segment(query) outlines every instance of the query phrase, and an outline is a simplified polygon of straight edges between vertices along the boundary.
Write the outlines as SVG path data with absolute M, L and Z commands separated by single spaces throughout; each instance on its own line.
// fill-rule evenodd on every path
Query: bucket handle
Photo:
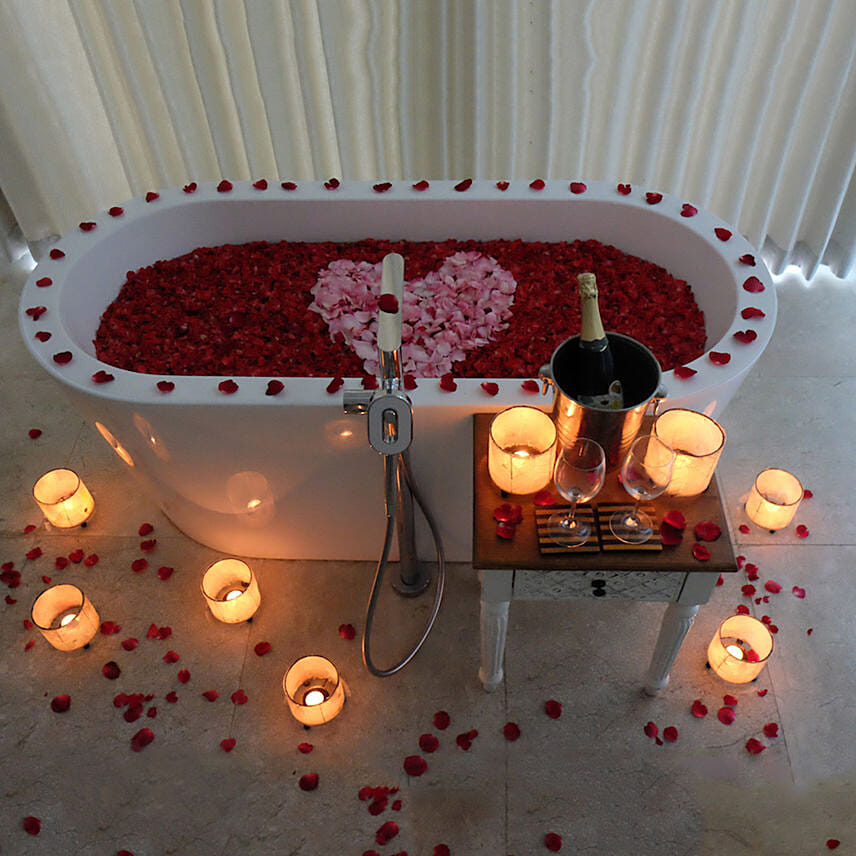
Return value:
M 546 395 L 549 389 L 554 386 L 554 380 L 553 378 L 550 364 L 545 364 L 539 369 L 538 376 L 542 383 L 541 392 L 542 395 Z
M 656 391 L 650 403 L 651 409 L 651 415 L 656 419 L 660 405 L 668 398 L 668 391 L 664 386 L 660 386 Z

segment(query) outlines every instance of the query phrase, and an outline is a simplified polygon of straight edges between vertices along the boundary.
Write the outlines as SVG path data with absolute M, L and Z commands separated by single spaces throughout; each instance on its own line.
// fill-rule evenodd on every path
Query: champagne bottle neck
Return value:
M 599 312 L 597 287 L 594 274 L 586 273 L 579 275 L 578 280 L 581 304 L 581 320 L 580 341 L 581 347 L 593 350 L 602 350 L 609 346 Z

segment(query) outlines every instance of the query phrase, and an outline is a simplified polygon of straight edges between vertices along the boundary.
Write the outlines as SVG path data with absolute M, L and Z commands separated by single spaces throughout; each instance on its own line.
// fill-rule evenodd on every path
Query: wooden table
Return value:
M 473 567 L 479 570 L 481 583 L 480 616 L 481 646 L 480 679 L 486 691 L 494 691 L 502 681 L 509 607 L 512 599 L 604 598 L 668 602 L 645 683 L 646 692 L 653 695 L 668 683 L 669 672 L 700 605 L 707 602 L 720 574 L 738 570 L 715 477 L 704 494 L 691 498 L 661 497 L 651 503 L 658 523 L 665 511 L 676 509 L 685 515 L 687 526 L 682 543 L 658 551 L 625 549 L 584 553 L 570 547 L 558 555 L 541 555 L 536 530 L 533 496 L 504 495 L 492 484 L 487 471 L 488 426 L 494 414 L 474 414 L 474 482 Z M 510 541 L 498 537 L 494 509 L 505 503 L 523 506 L 523 518 Z M 700 521 L 711 521 L 718 524 L 723 532 L 715 541 L 703 543 L 710 553 L 710 560 L 700 561 L 691 554 L 695 539 L 691 528 Z M 632 502 L 619 483 L 614 471 L 593 503 Z

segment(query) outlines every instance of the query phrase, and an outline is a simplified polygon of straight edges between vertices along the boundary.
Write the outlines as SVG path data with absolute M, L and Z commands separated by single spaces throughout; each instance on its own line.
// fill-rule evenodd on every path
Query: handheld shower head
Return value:
M 404 258 L 396 253 L 389 253 L 383 258 L 380 308 L 379 310 L 377 339 L 381 380 L 382 387 L 388 392 L 400 386 L 402 375 L 401 362 L 402 316 L 401 310 L 403 299 Z M 388 299 L 390 295 L 394 300 Z

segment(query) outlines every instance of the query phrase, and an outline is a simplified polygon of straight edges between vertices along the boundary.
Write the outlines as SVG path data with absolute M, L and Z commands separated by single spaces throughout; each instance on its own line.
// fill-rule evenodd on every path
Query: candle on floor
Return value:
M 491 480 L 502 491 L 518 495 L 535 493 L 550 484 L 555 459 L 557 434 L 554 422 L 548 414 L 536 408 L 527 406 L 516 406 L 498 413 L 489 424 L 488 469 Z
M 759 526 L 771 530 L 779 530 L 789 525 L 798 508 L 804 493 L 802 485 L 794 475 L 782 469 L 766 468 L 756 477 L 745 506 L 746 512 L 750 519 Z
M 698 495 L 706 490 L 712 478 L 726 439 L 725 431 L 715 420 L 703 413 L 681 408 L 675 408 L 663 412 L 656 418 L 653 432 L 661 442 L 674 449 L 676 455 L 671 478 L 665 494 L 671 496 L 689 497 Z
M 90 517 L 94 509 L 94 502 L 91 494 L 77 474 L 70 469 L 61 468 L 48 471 L 38 479 L 33 488 L 33 496 L 49 523 L 58 528 L 71 528 L 82 524 Z
M 755 679 L 764 667 L 773 649 L 773 637 L 771 631 L 763 622 L 749 615 L 737 614 L 729 617 L 721 623 L 709 645 L 707 654 L 709 666 L 720 678 L 731 683 L 747 683 Z
M 327 659 L 318 655 L 309 655 L 299 659 L 288 669 L 283 678 L 283 690 L 291 712 L 296 720 L 306 726 L 321 725 L 335 718 L 342 710 L 345 700 L 345 686 L 335 666 Z
M 204 573 L 201 586 L 204 597 L 212 614 L 216 619 L 225 623 L 238 623 L 250 619 L 258 609 L 261 598 L 257 581 L 249 565 L 244 561 L 233 558 L 226 558 L 214 562 Z
M 95 635 L 100 625 L 100 617 L 92 604 L 81 589 L 72 584 L 63 584 L 49 587 L 37 597 L 31 609 L 31 620 L 50 644 L 58 650 L 71 651 L 87 645 Z

